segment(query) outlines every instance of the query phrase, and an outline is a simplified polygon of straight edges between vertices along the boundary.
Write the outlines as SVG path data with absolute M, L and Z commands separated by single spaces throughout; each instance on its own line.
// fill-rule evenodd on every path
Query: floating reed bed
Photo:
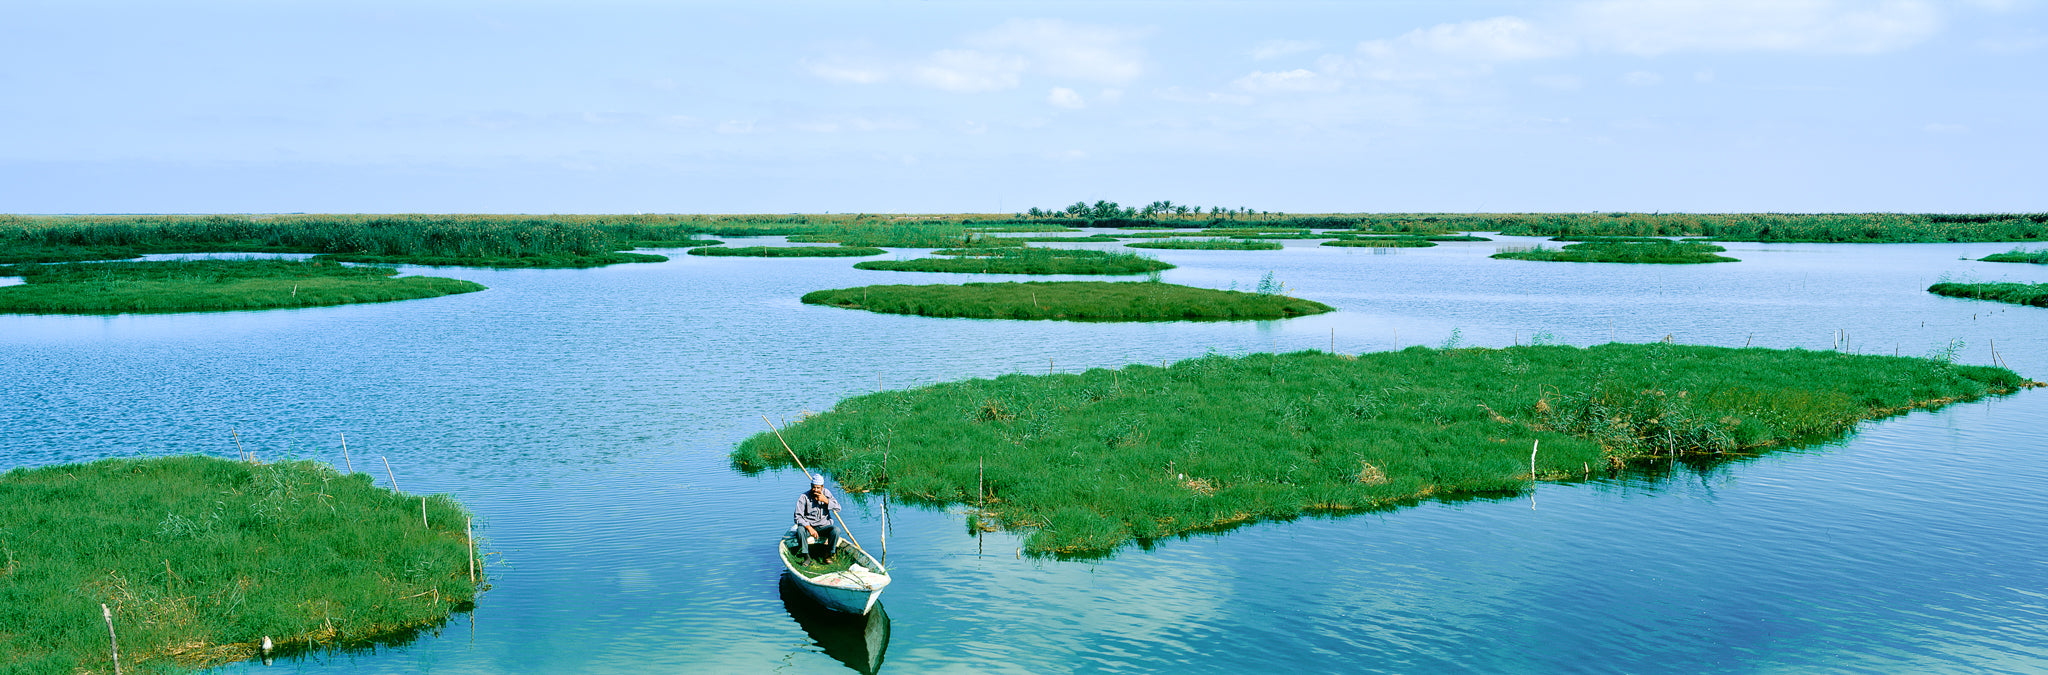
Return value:
M 1166 239 L 1157 241 L 1148 241 L 1125 243 L 1126 247 L 1148 249 L 1203 250 L 1280 250 L 1284 247 L 1278 243 L 1264 241 L 1234 240 L 1224 239 L 1216 240 Z
M 2036 264 L 2048 264 L 2048 248 L 2029 251 L 2022 248 L 2016 248 L 2007 252 L 1989 255 L 1979 260 L 1987 262 L 2027 263 Z
M 1539 246 L 1525 249 L 1504 249 L 1490 256 L 1499 259 L 1507 259 L 1564 262 L 1662 264 L 1693 264 L 1723 262 L 1739 262 L 1738 259 L 1714 254 L 1727 250 L 1722 247 L 1699 242 L 1678 242 L 1660 239 L 1648 241 L 1600 241 L 1569 244 L 1557 250 Z
M 1066 281 L 1046 282 L 969 283 L 958 285 L 882 285 L 810 292 L 801 298 L 804 303 L 897 314 L 958 318 L 1095 321 L 1248 320 L 1271 320 L 1333 311 L 1328 305 L 1272 293 L 1252 293 L 1198 288 L 1155 282 L 1114 282 Z
M 1943 296 L 1969 299 L 1986 300 L 2027 306 L 2048 307 L 2048 283 L 1960 283 L 1944 282 L 1929 286 L 1928 292 Z
M 1023 549 L 1036 555 L 1101 556 L 1127 544 L 1312 514 L 1391 509 L 1425 500 L 1507 495 L 1526 490 L 1537 480 L 1573 480 L 1674 457 L 1716 462 L 1842 435 L 1856 423 L 2035 386 L 2008 370 L 1923 359 L 1794 350 L 1738 349 L 1661 344 L 1408 350 L 1351 356 L 1306 352 L 1228 357 L 1214 354 L 1161 367 L 1142 365 L 1055 375 L 1010 375 L 852 397 L 783 431 L 806 465 L 829 472 L 845 489 L 940 505 L 972 505 L 981 521 L 1029 533 Z M 790 464 L 775 438 L 763 434 L 739 444 L 730 458 L 748 473 Z
M 470 281 L 435 277 L 395 277 L 395 268 L 347 266 L 332 262 L 271 260 L 197 260 L 185 261 L 71 263 L 0 268 L 0 274 L 20 274 L 26 283 L 0 288 L 0 313 L 53 314 L 105 314 L 195 312 L 309 307 L 419 299 L 485 290 L 484 286 Z
M 886 261 L 865 261 L 854 265 L 858 269 L 892 271 L 1053 275 L 1119 275 L 1142 274 L 1172 269 L 1173 265 L 1137 254 L 1086 249 L 1001 248 L 997 249 L 948 249 L 935 252 L 946 257 Z
M 149 459 L 119 459 L 9 471 L 0 477 L 0 546 L 7 558 L 0 570 L 0 671 L 32 673 L 114 672 L 109 629 L 118 641 L 121 666 L 131 672 L 180 672 L 255 657 L 266 636 L 283 650 L 372 644 L 438 625 L 452 612 L 468 610 L 483 583 L 469 534 L 470 513 L 444 495 L 410 495 L 372 486 L 370 476 L 308 461 L 266 463 L 185 456 Z
M 770 246 L 732 247 L 715 246 L 690 249 L 687 253 L 691 255 L 704 256 L 747 257 L 858 257 L 886 254 L 884 249 L 872 247 L 846 246 Z
M 1433 247 L 1439 244 L 1420 237 L 1351 237 L 1321 243 L 1322 246 L 1339 247 L 1384 248 L 1410 248 Z

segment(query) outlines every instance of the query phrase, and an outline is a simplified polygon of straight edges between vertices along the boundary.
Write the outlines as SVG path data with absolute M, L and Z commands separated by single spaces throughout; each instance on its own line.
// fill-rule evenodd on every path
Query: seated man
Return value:
M 836 530 L 833 525 L 832 514 L 841 508 L 826 487 L 822 476 L 813 474 L 811 478 L 811 487 L 799 496 L 794 515 L 795 523 L 804 533 L 805 557 L 811 559 L 830 559 L 836 546 Z

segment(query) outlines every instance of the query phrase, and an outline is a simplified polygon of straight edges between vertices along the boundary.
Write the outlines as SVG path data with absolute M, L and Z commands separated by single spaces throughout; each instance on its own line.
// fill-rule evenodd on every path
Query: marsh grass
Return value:
M 61 314 L 100 314 L 194 312 L 309 307 L 415 299 L 485 290 L 483 286 L 470 281 L 433 277 L 395 277 L 395 268 L 347 266 L 332 262 L 259 259 L 81 263 L 17 266 L 0 270 L 24 276 L 24 284 L 0 288 L 0 313 Z
M 1723 241 L 1845 243 L 1904 243 L 2023 241 L 2048 241 L 2048 213 L 2010 214 L 1909 214 L 1887 213 L 1816 214 L 1672 214 L 1600 213 L 1596 214 L 1521 214 L 1504 220 L 1498 231 L 1505 235 L 1540 236 L 1673 236 L 1702 237 Z
M 1928 292 L 1949 297 L 1994 301 L 2027 306 L 2048 307 L 2048 283 L 1964 283 L 1942 282 L 1928 287 Z
M 683 248 L 713 246 L 722 245 L 724 242 L 718 240 L 689 238 L 676 240 L 631 240 L 626 243 L 635 248 Z
M 1164 240 L 1126 243 L 1126 247 L 1148 249 L 1205 250 L 1280 250 L 1284 247 L 1278 243 L 1262 241 L 1236 240 L 1225 239 L 1217 240 L 1167 239 Z
M 1727 250 L 1722 247 L 1700 242 L 1680 242 L 1658 239 L 1649 241 L 1598 241 L 1570 244 L 1558 249 L 1540 247 L 1518 250 L 1501 250 L 1490 257 L 1501 259 L 1565 262 L 1663 264 L 1691 264 L 1725 262 L 1739 262 L 1738 259 L 1714 254 Z
M 775 246 L 732 247 L 714 246 L 710 247 L 693 248 L 686 252 L 690 255 L 707 256 L 769 257 L 860 257 L 886 254 L 884 249 L 872 247 L 838 246 Z
M 852 397 L 783 431 L 806 465 L 829 472 L 845 489 L 940 505 L 980 505 L 984 521 L 1029 533 L 1023 549 L 1038 555 L 1100 556 L 1126 544 L 1305 515 L 1395 508 L 1424 500 L 1514 494 L 1540 480 L 1578 480 L 1635 463 L 1685 458 L 1718 461 L 1838 436 L 1864 421 L 2033 386 L 2006 369 L 1957 365 L 1946 361 L 1796 350 L 1734 349 L 1657 343 L 1462 349 L 1413 348 L 1351 357 L 1316 352 L 1199 357 L 1164 367 L 1141 365 L 1057 375 L 1010 375 Z M 744 472 L 785 466 L 791 461 L 774 438 L 760 434 L 738 445 L 730 458 Z M 1541 447 L 1532 476 L 1529 449 L 1540 438 Z
M 1116 321 L 1221 320 L 1271 320 L 1333 311 L 1329 305 L 1280 295 L 1206 289 L 1154 282 L 1047 281 L 1043 282 L 970 283 L 958 285 L 882 285 L 810 292 L 801 298 L 804 303 L 888 313 L 938 317 L 1033 320 Z
M 1015 238 L 1027 242 L 1111 242 L 1118 241 L 1120 237 L 1104 234 L 1092 234 L 1084 236 L 1057 236 L 1019 237 Z
M 367 474 L 343 475 L 330 466 L 304 461 L 258 464 L 196 456 L 147 459 L 117 459 L 0 473 L 0 547 L 7 559 L 0 571 L 0 671 L 33 673 L 113 672 L 100 603 L 112 608 L 124 669 L 146 672 L 201 668 L 255 656 L 265 635 L 285 649 L 370 643 L 441 623 L 452 611 L 466 611 L 479 589 L 469 578 L 468 512 L 444 495 L 425 496 L 426 522 L 422 522 L 421 497 L 376 488 Z
M 854 247 L 918 248 L 988 247 L 993 246 L 1023 246 L 1025 242 L 1009 237 L 996 237 L 955 223 L 926 221 L 852 221 L 823 226 L 811 233 L 789 236 L 788 241 L 792 243 L 834 243 Z
M 661 255 L 625 252 L 608 252 L 583 255 L 566 255 L 536 254 L 507 257 L 414 255 L 407 254 L 391 255 L 337 253 L 315 255 L 313 259 L 323 261 L 386 265 L 402 265 L 450 267 L 476 267 L 506 269 L 581 269 L 625 263 L 647 263 L 668 261 L 667 257 Z
M 1142 274 L 1175 268 L 1170 264 L 1137 254 L 1083 249 L 1018 248 L 993 249 L 946 249 L 935 252 L 945 257 L 904 260 L 864 261 L 855 265 L 856 269 L 897 271 L 1054 275 L 1059 274 L 1088 275 L 1117 275 Z
M 1331 241 L 1322 242 L 1321 246 L 1342 247 L 1389 248 L 1410 248 L 1433 247 L 1438 244 L 1419 237 L 1348 237 Z
M 2048 264 L 2048 248 L 2029 251 L 2023 248 L 2017 247 L 2007 252 L 1989 255 L 1979 260 L 1989 262 Z

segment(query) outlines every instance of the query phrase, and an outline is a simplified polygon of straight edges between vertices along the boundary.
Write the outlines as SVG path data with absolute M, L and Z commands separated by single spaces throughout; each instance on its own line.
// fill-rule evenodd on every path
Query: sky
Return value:
M 1156 200 L 1281 212 L 2042 212 L 2048 198 L 2048 0 L 1548 0 L 1532 2 L 1091 1 L 551 2 L 417 0 L 150 2 L 0 0 L 0 213 L 764 213 L 1013 212 L 1103 199 L 1136 206 Z

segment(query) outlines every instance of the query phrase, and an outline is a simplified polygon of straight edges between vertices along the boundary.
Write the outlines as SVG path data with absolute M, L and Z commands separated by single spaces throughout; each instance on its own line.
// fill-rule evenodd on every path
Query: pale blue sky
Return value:
M 1098 199 L 1140 204 L 1154 200 L 1284 211 L 2048 211 L 2048 3 L 2043 0 L 1602 0 L 1527 2 L 1050 2 L 934 0 L 915 2 L 121 2 L 0 0 L 0 212 L 1005 212 Z

